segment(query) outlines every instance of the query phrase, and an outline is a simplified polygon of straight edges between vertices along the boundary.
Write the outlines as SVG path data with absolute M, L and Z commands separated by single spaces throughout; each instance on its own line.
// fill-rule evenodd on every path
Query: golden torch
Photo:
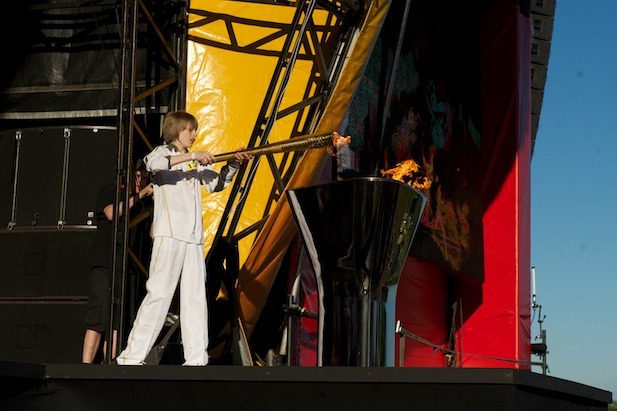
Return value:
M 311 134 L 295 137 L 281 142 L 271 143 L 248 149 L 214 155 L 214 159 L 213 163 L 225 161 L 234 160 L 236 152 L 247 153 L 256 156 L 267 154 L 271 154 L 318 148 L 327 147 L 330 155 L 334 156 L 333 147 L 338 147 L 344 144 L 348 144 L 351 138 L 350 136 L 346 137 L 342 137 L 336 132 L 321 134 Z

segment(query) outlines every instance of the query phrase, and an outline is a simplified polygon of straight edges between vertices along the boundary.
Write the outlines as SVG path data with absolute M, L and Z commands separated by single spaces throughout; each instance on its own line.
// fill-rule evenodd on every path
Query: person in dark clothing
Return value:
M 116 183 L 108 183 L 101 187 L 97 196 L 96 207 L 96 214 L 97 228 L 93 244 L 88 305 L 85 320 L 86 329 L 82 349 L 82 363 L 92 364 L 101 346 L 101 340 L 103 340 L 103 359 L 105 358 L 106 348 L 108 341 L 107 335 L 110 324 L 111 310 L 111 288 L 113 265 L 113 248 L 115 243 L 114 228 L 114 213 L 116 189 Z M 137 165 L 135 171 L 129 203 L 129 210 L 153 195 L 153 183 L 147 183 L 147 172 L 142 166 Z M 118 317 L 114 322 L 114 329 L 112 341 L 114 357 L 116 352 L 117 343 Z M 124 207 L 124 203 L 120 201 L 119 208 L 121 214 Z

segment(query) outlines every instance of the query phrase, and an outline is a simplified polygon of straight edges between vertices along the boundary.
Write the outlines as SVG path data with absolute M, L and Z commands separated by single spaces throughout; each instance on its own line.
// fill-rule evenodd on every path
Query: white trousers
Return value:
M 127 346 L 117 358 L 118 365 L 137 365 L 142 364 L 159 336 L 163 326 L 179 280 L 180 282 L 180 326 L 184 356 L 184 365 L 199 366 L 205 365 L 209 362 L 208 347 L 208 311 L 206 297 L 206 274 L 203 245 L 183 242 L 167 237 L 154 237 L 149 277 L 146 283 L 146 294 L 139 308 L 128 338 Z

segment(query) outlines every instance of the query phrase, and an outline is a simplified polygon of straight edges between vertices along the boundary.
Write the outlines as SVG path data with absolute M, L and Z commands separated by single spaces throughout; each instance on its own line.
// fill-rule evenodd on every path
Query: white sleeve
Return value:
M 154 173 L 162 171 L 170 170 L 170 158 L 171 154 L 170 150 L 165 147 L 167 146 L 158 146 L 144 157 L 144 161 L 146 168 L 150 173 Z

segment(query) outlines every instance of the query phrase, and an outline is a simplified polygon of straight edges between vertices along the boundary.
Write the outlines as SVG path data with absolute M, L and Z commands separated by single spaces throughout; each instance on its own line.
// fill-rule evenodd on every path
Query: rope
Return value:
M 408 331 L 403 328 L 399 319 L 396 325 L 396 333 L 402 337 L 406 337 L 429 346 L 433 348 L 434 355 L 438 351 L 443 352 L 445 356 L 452 356 L 462 358 L 464 356 L 503 362 L 519 364 L 533 366 L 531 365 L 542 366 L 542 362 L 525 361 L 494 357 L 468 353 L 459 352 L 449 349 L 444 344 L 438 345 L 433 343 L 426 339 Z

